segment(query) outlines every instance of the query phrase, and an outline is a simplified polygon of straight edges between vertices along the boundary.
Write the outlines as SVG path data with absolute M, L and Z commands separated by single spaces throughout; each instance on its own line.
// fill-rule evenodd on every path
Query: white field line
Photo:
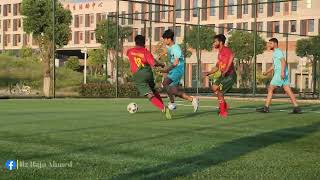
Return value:
M 253 108 L 230 108 L 230 109 L 245 110 L 254 110 L 254 111 L 257 109 Z M 315 113 L 320 114 L 320 111 L 304 111 L 304 110 L 301 112 L 308 113 Z M 210 106 L 198 106 L 200 107 L 209 108 L 213 108 L 218 109 L 218 107 Z M 273 111 L 288 112 L 292 112 L 289 110 L 273 110 Z M 176 104 L 179 106 L 186 106 L 188 107 L 193 105 L 180 104 Z

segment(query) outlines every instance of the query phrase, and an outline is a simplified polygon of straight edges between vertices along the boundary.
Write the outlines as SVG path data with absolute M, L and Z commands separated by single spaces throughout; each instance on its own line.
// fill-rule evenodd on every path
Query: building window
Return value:
M 131 14 L 129 15 L 128 16 L 129 20 L 128 18 L 128 24 L 131 25 L 133 24 L 133 13 L 132 15 L 133 11 L 133 3 L 131 2 L 129 2 L 128 7 L 128 14 Z
M 215 8 L 210 8 L 210 16 L 215 16 Z M 215 0 L 210 0 L 210 5 L 211 7 L 215 6 Z
M 177 37 L 181 37 L 181 26 L 176 26 L 175 31 L 175 36 Z
M 207 19 L 207 14 L 208 16 L 207 9 L 207 0 L 202 0 L 202 8 L 204 8 L 200 11 L 202 11 L 201 14 L 201 19 L 202 21 L 206 21 Z
M 233 23 L 228 23 L 227 26 L 227 30 L 228 32 L 232 30 L 233 28 Z
M 134 16 L 135 20 L 139 19 L 139 12 L 137 11 L 135 11 L 135 15 Z
M 292 1 L 291 4 L 291 11 L 297 11 L 297 1 Z
M 165 19 L 166 17 L 166 12 L 164 11 L 167 11 L 166 6 L 161 6 L 161 19 Z M 161 4 L 162 2 L 162 4 L 166 4 L 168 3 L 164 0 L 162 0 Z M 177 18 L 177 13 L 176 16 Z M 177 9 L 177 6 L 176 7 Z
M 93 24 L 94 24 L 94 14 L 90 14 L 90 25 Z
M 277 0 L 275 3 L 275 12 L 280 12 L 280 8 L 281 4 L 282 3 L 278 2 L 280 0 Z
M 245 4 L 248 4 L 248 0 L 244 0 L 243 3 L 244 3 L 243 8 L 243 14 L 248 14 L 249 7 L 247 7 L 249 6 Z
M 160 39 L 160 29 L 161 28 L 157 27 L 153 30 L 155 30 L 154 33 L 155 31 L 154 35 L 155 33 L 154 39 L 155 41 L 159 41 Z
M 198 17 L 198 8 L 197 10 L 198 4 L 198 0 L 193 0 L 193 8 L 197 8 L 195 9 L 193 9 L 193 17 Z
M 258 13 L 263 13 L 264 9 L 264 4 L 259 4 L 258 7 Z M 260 3 L 264 2 L 264 0 L 259 0 Z
M 95 37 L 95 32 L 91 32 L 90 35 L 91 42 L 92 41 L 94 41 Z
M 237 23 L 236 27 L 238 30 L 242 29 L 242 23 Z
M 120 16 L 122 16 L 121 21 L 121 25 L 125 25 L 126 21 L 125 16 L 125 11 L 122 11 L 122 15 Z
M 181 9 L 181 0 L 176 0 L 176 9 Z M 181 10 L 177 11 L 176 12 L 176 18 L 181 18 Z
M 263 22 L 258 22 L 257 25 L 257 31 L 261 31 L 259 32 L 263 31 Z
M 312 0 L 307 0 L 306 5 L 307 3 L 307 8 L 312 8 Z
M 308 22 L 308 32 L 314 32 L 314 19 L 309 19 Z
M 79 15 L 79 26 L 83 25 L 83 15 Z
M 297 21 L 295 20 L 291 20 L 290 23 L 290 32 L 296 32 L 297 25 Z
M 248 30 L 248 22 L 244 22 L 246 23 L 243 23 L 243 28 L 244 30 Z
M 160 10 L 160 5 L 155 5 L 155 13 L 154 17 L 155 15 L 155 20 L 156 22 L 160 22 L 161 15 Z M 160 0 L 157 0 L 154 2 L 159 3 L 160 3 Z
M 186 10 L 184 11 L 185 15 L 184 21 L 185 20 L 186 21 L 190 21 L 190 0 L 185 0 L 185 6 Z
M 274 31 L 275 33 L 279 33 L 280 31 L 280 22 L 279 21 L 275 21 L 274 24 Z
M 234 6 L 231 5 L 234 5 L 234 0 L 228 0 L 228 5 L 229 5 L 227 9 L 227 14 L 230 15 L 234 15 Z

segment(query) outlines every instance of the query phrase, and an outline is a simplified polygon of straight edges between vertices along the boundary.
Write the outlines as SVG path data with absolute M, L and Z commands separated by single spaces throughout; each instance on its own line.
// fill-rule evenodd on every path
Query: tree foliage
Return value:
M 200 29 L 200 50 L 212 51 L 212 47 L 214 40 L 215 33 L 214 29 L 209 27 L 201 26 Z M 196 49 L 198 46 L 198 27 L 194 26 L 188 31 L 187 32 L 186 39 L 183 40 L 187 43 L 187 45 L 193 49 Z
M 110 20 L 102 20 L 97 26 L 95 31 L 96 33 L 96 38 L 98 43 L 100 43 L 109 49 L 115 50 L 116 48 L 116 44 L 117 40 L 116 31 L 117 27 L 115 22 Z M 119 34 L 120 40 L 128 38 L 131 34 L 132 36 L 132 28 L 128 27 L 122 27 L 120 26 L 119 30 Z M 109 29 L 108 27 L 109 24 Z
M 240 80 L 242 88 L 243 87 L 247 87 L 250 85 L 250 81 L 252 76 L 252 69 L 254 53 L 254 34 L 246 31 L 232 31 L 228 40 L 228 47 L 230 47 L 234 53 L 235 55 L 236 64 L 238 72 L 238 76 L 240 76 L 241 82 Z M 257 37 L 256 55 L 261 54 L 264 52 L 266 46 L 266 42 L 259 34 Z
M 52 0 L 22 0 L 22 4 L 21 13 L 23 16 L 23 28 L 26 33 L 32 34 L 34 39 L 38 42 L 40 50 L 40 54 L 43 64 L 44 79 L 43 84 L 43 91 L 45 96 L 50 96 L 51 76 L 51 71 L 50 69 L 51 65 L 50 60 L 53 56 L 53 47 L 61 47 L 67 44 L 69 40 L 69 35 L 71 31 L 70 27 L 72 18 L 70 11 L 63 8 L 62 4 L 58 1 L 56 2 L 55 21 L 55 44 L 53 45 L 53 9 L 53 5 Z
M 94 74 L 96 77 L 98 74 L 102 74 L 102 69 L 104 62 L 104 58 L 103 49 L 90 49 L 88 52 L 88 64 L 90 68 L 91 74 Z
M 317 36 L 309 38 L 301 39 L 297 41 L 296 50 L 296 52 L 297 56 L 302 57 L 306 57 L 310 60 L 312 61 L 313 77 L 313 91 L 316 91 L 317 80 L 318 78 L 318 90 L 320 95 L 320 62 L 319 64 L 320 59 L 320 35 Z M 319 67 L 318 68 L 317 66 L 318 63 L 319 65 Z M 318 73 L 317 71 L 317 67 L 318 69 Z
M 29 58 L 33 56 L 32 48 L 27 46 L 23 46 L 20 50 L 19 54 L 21 58 L 25 59 Z
M 70 69 L 74 71 L 75 71 L 79 70 L 80 66 L 79 59 L 77 56 L 73 56 L 69 57 L 65 65 L 66 65 L 66 68 Z
M 95 32 L 96 32 L 96 36 L 97 42 L 102 44 L 103 48 L 107 48 L 109 50 L 108 52 L 112 71 L 111 74 L 112 79 L 114 74 L 113 72 L 115 68 L 116 57 L 116 51 L 115 53 L 116 47 L 117 38 L 116 33 L 117 27 L 115 22 L 110 20 L 102 20 L 97 26 Z M 123 51 L 123 44 L 124 40 L 128 38 L 132 33 L 132 28 L 130 27 L 125 27 L 119 26 L 120 47 L 121 45 L 120 50 Z

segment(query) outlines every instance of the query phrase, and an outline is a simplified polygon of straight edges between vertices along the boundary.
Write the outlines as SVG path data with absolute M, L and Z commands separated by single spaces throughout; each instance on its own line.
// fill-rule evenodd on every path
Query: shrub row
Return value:
M 80 96 L 87 97 L 101 97 L 112 98 L 116 96 L 116 89 L 114 84 L 106 83 L 92 83 L 88 84 L 82 84 L 79 89 L 79 92 Z M 121 97 L 138 97 L 139 95 L 138 91 L 133 84 L 129 83 L 125 84 L 119 84 L 118 89 L 118 96 Z
M 115 97 L 116 93 L 115 90 L 115 86 L 114 84 L 106 83 L 91 83 L 87 84 L 82 84 L 79 89 L 79 92 L 80 96 L 87 97 L 102 97 L 111 98 Z M 132 83 L 127 83 L 125 84 L 119 84 L 119 91 L 118 93 L 119 97 L 139 97 L 139 95 L 138 91 Z M 251 88 L 233 88 L 229 93 L 249 94 L 253 93 Z M 202 94 L 208 93 L 212 93 L 211 89 L 209 88 L 199 88 L 199 93 Z M 256 93 L 259 94 L 267 94 L 267 88 L 257 88 Z M 182 89 L 187 93 L 196 93 L 196 88 L 180 88 Z M 280 94 L 284 92 L 282 88 L 278 88 L 275 92 Z M 299 93 L 299 90 L 293 88 L 294 93 Z M 162 93 L 166 93 L 164 89 L 160 89 L 161 94 Z

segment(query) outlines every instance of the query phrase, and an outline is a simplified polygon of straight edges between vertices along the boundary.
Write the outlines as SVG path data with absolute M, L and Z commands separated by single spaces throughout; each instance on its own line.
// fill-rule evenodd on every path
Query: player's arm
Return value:
M 152 67 L 156 67 L 161 66 L 159 67 L 164 67 L 164 64 L 159 62 L 159 61 L 156 60 L 150 52 L 145 53 L 148 55 L 146 56 L 148 64 Z
M 263 75 L 267 75 L 273 71 L 274 69 L 274 67 L 272 65 L 267 71 L 263 73 Z
M 170 66 L 160 71 L 163 73 L 168 73 L 169 72 L 176 67 L 179 63 L 179 58 L 175 58 L 174 63 Z
M 282 58 L 281 61 L 281 78 L 284 79 L 285 77 L 285 71 L 286 63 L 285 58 Z
M 204 73 L 205 76 L 209 76 L 209 75 L 213 74 L 219 70 L 218 65 L 217 65 L 210 70 L 211 71 L 205 72 Z

